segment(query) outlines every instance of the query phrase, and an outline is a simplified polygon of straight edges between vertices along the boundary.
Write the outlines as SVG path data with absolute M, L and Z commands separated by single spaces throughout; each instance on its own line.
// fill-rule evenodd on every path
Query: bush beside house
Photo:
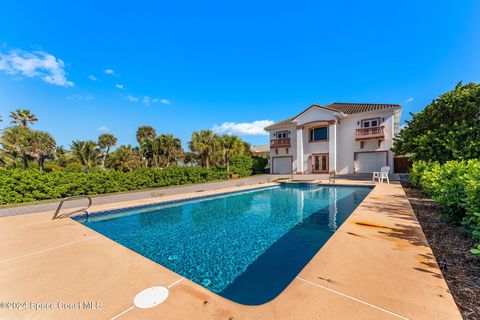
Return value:
M 470 232 L 474 238 L 480 239 L 480 160 L 474 159 L 466 161 L 448 161 L 444 163 L 419 161 L 414 163 L 409 175 L 409 181 L 412 186 L 419 188 L 434 200 L 441 205 L 446 216 L 453 220 L 461 222 L 464 227 Z M 472 249 L 471 253 L 480 254 L 480 243 L 477 248 Z

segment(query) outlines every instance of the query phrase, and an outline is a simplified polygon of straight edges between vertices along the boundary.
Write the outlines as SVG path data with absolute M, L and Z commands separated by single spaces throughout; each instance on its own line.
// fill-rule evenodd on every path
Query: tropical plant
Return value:
M 172 165 L 176 165 L 183 155 L 183 151 L 180 139 L 175 137 L 170 134 L 162 134 L 155 138 L 153 145 L 153 155 L 155 158 L 155 162 L 156 166 L 167 167 Z
M 29 139 L 30 131 L 27 127 L 19 126 L 14 127 L 9 127 L 4 130 L 1 137 L 0 143 L 3 147 L 4 150 L 12 159 L 21 158 L 23 165 L 24 169 L 27 170 L 29 165 L 28 161 L 29 159 L 29 151 L 30 141 Z
M 230 160 L 235 156 L 240 155 L 245 153 L 245 143 L 241 139 L 236 136 L 232 135 L 223 135 L 218 138 L 218 142 L 220 146 L 222 154 L 223 159 L 223 163 L 226 167 L 227 173 L 228 175 L 230 172 Z
M 184 152 L 182 160 L 182 165 L 187 166 L 197 166 L 198 164 L 198 159 L 197 155 L 193 152 L 187 152 L 189 151 L 185 152 Z
M 11 123 L 15 125 L 19 125 L 24 127 L 28 127 L 29 124 L 34 124 L 34 122 L 38 121 L 37 117 L 28 110 L 24 109 L 18 109 L 14 112 L 10 112 Z
M 192 151 L 197 154 L 202 166 L 209 168 L 211 163 L 216 161 L 219 154 L 220 147 L 219 142 L 218 136 L 214 134 L 212 130 L 202 130 L 198 132 L 197 131 L 193 132 L 191 140 L 189 143 L 189 146 Z
M 156 129 L 150 126 L 140 126 L 137 130 L 136 134 L 136 138 L 139 145 L 141 144 L 143 140 L 153 140 L 156 136 Z
M 441 163 L 451 160 L 479 159 L 480 155 L 480 84 L 472 83 L 465 85 L 459 83 L 453 90 L 442 95 L 430 104 L 422 111 L 416 114 L 412 114 L 412 118 L 394 141 L 394 152 L 398 155 L 406 155 L 414 160 L 437 161 Z
M 101 158 L 102 156 L 101 163 L 101 167 L 105 169 L 105 162 L 106 158 L 108 155 L 111 148 L 115 146 L 117 142 L 117 138 L 112 134 L 106 133 L 99 135 L 97 144 L 101 150 Z
M 143 163 L 141 154 L 138 148 L 134 148 L 130 145 L 121 145 L 113 152 L 112 152 L 107 160 L 106 165 L 108 168 L 125 172 L 142 167 Z
M 6 151 L 1 149 L 0 149 L 0 166 L 2 167 L 6 167 L 12 164 L 16 160 L 12 157 L 13 156 Z
M 145 166 L 152 165 L 153 155 L 153 142 L 156 136 L 156 131 L 154 127 L 148 126 L 140 126 L 137 130 L 136 134 L 136 138 L 140 149 L 140 152 L 145 162 Z
M 97 147 L 96 143 L 91 140 L 84 141 L 76 140 L 71 143 L 71 148 L 73 156 L 78 159 L 79 162 L 84 166 L 88 168 L 94 168 L 97 163 L 98 159 L 100 155 L 100 151 Z
M 43 171 L 44 167 L 44 162 L 46 158 L 54 158 L 56 150 L 56 142 L 50 134 L 46 132 L 34 130 L 30 130 L 28 137 L 29 143 L 29 147 L 27 148 L 29 156 L 37 161 L 40 171 Z

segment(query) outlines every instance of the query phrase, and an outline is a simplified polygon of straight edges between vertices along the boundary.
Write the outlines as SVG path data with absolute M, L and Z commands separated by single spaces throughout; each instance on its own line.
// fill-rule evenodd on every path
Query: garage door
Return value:
M 276 174 L 290 174 L 292 170 L 292 158 L 290 157 L 274 157 L 272 163 L 273 161 L 273 173 Z
M 377 171 L 380 171 L 381 167 L 386 166 L 386 152 L 373 152 L 369 153 L 356 153 L 356 173 L 369 173 Z

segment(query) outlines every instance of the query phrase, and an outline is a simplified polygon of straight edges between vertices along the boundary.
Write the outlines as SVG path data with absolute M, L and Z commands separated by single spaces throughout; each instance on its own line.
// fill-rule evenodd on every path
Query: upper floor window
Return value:
M 288 136 L 288 131 L 280 131 L 282 132 L 277 132 L 275 136 L 277 137 L 275 138 L 287 138 Z
M 362 128 L 376 127 L 380 125 L 380 118 L 374 118 L 372 119 L 368 119 L 362 120 Z
M 328 139 L 328 127 L 316 127 L 318 128 L 313 128 L 309 130 L 309 142 L 327 141 Z

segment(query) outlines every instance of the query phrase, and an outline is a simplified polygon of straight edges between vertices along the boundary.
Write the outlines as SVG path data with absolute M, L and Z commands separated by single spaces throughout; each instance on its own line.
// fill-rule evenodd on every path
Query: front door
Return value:
M 323 153 L 321 154 L 313 154 L 312 157 L 312 173 L 323 173 L 328 172 L 329 168 L 328 157 L 328 153 Z

